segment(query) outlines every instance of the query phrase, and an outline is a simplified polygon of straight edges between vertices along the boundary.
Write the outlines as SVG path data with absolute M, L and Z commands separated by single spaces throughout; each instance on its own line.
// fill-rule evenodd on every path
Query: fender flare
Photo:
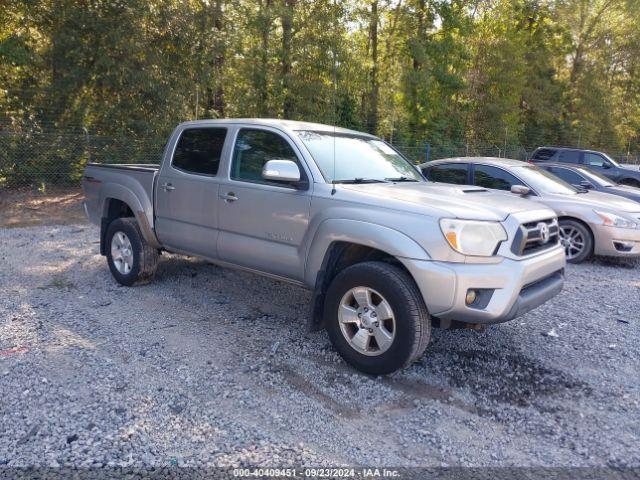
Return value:
M 137 195 L 130 189 L 122 185 L 114 183 L 105 183 L 102 189 L 103 193 L 100 203 L 102 207 L 101 244 L 101 252 L 104 238 L 106 234 L 106 228 L 111 220 L 108 217 L 108 201 L 112 199 L 121 201 L 128 205 L 133 213 L 142 234 L 146 242 L 154 248 L 161 248 L 161 245 L 156 236 L 145 209 Z M 148 208 L 152 208 L 149 204 Z
M 430 256 L 419 244 L 405 234 L 386 226 L 358 220 L 346 219 L 327 219 L 320 224 L 316 231 L 308 251 L 305 266 L 305 284 L 312 288 L 315 287 L 318 273 L 322 270 L 332 246 L 335 242 L 344 242 L 357 244 L 377 249 L 395 257 L 400 257 L 424 260 L 430 260 Z

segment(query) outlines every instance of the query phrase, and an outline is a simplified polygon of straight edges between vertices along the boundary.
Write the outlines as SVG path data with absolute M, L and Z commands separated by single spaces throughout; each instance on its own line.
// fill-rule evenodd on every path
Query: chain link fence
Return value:
M 45 191 L 50 187 L 78 187 L 81 181 L 83 170 L 87 162 L 110 163 L 159 163 L 166 139 L 94 135 L 84 129 L 73 132 L 51 131 L 26 132 L 12 131 L 0 129 L 0 190 L 31 189 L 35 191 Z M 394 146 L 412 161 L 416 163 L 442 158 L 464 156 L 482 156 L 501 157 L 528 160 L 536 147 L 527 148 L 517 145 L 448 144 L 433 144 L 425 142 L 420 145 L 410 145 L 394 144 Z M 623 164 L 640 164 L 640 156 L 627 154 L 610 155 Z

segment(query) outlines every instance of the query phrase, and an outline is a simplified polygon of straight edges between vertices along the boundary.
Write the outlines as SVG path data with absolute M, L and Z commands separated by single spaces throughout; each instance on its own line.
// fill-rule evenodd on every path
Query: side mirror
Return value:
M 522 185 L 512 185 L 510 191 L 515 194 L 523 196 L 525 196 L 529 195 L 531 191 L 530 188 Z
M 583 188 L 588 190 L 593 189 L 593 186 L 590 182 L 586 181 L 582 181 L 581 183 L 580 181 L 579 187 Z
M 280 182 L 299 182 L 301 177 L 299 168 L 297 164 L 290 160 L 269 160 L 264 166 L 262 172 L 262 177 L 266 180 Z
M 613 168 L 612 167 L 612 165 L 610 163 L 606 162 L 605 161 L 602 165 L 602 168 L 607 169 Z

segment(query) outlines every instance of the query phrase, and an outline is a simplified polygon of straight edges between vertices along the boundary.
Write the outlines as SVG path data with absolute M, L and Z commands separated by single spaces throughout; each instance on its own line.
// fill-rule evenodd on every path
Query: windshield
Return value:
M 513 168 L 516 174 L 537 192 L 551 194 L 574 194 L 579 191 L 563 180 L 557 177 L 553 174 L 534 165 L 527 165 Z
M 346 134 L 321 131 L 299 131 L 298 134 L 310 152 L 327 182 L 369 181 L 424 181 L 420 174 L 404 157 L 383 141 L 375 138 Z
M 591 181 L 604 187 L 613 187 L 618 185 L 605 176 L 598 173 L 587 168 L 578 168 L 581 174 Z

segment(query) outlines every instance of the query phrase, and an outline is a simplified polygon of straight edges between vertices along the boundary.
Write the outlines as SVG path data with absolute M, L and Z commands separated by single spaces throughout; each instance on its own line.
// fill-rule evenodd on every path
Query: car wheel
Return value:
M 559 221 L 560 231 L 560 241 L 565 250 L 567 261 L 575 264 L 580 263 L 587 259 L 592 255 L 593 249 L 593 237 L 591 231 L 583 224 L 577 221 L 568 219 L 563 219 Z
M 412 278 L 399 267 L 384 262 L 365 262 L 350 266 L 337 275 L 330 284 L 325 301 L 324 318 L 329 336 L 335 348 L 344 360 L 362 372 L 377 375 L 391 373 L 410 364 L 422 355 L 430 338 L 430 317 L 421 294 Z
M 118 218 L 109 224 L 106 235 L 107 259 L 110 271 L 118 283 L 127 286 L 146 283 L 152 280 L 155 274 L 159 258 L 158 251 L 146 243 L 135 219 L 128 217 L 126 218 Z

